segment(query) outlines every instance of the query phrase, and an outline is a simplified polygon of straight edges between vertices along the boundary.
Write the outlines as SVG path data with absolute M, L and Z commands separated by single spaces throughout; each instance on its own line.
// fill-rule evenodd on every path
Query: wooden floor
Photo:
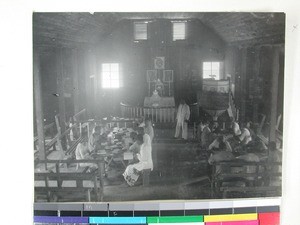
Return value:
M 154 168 L 150 175 L 150 183 L 149 187 L 142 186 L 142 182 L 140 179 L 136 187 L 129 187 L 124 180 L 122 174 L 125 168 L 120 164 L 116 163 L 111 166 L 111 170 L 108 171 L 108 176 L 105 178 L 104 201 L 117 201 L 124 200 L 128 201 L 135 200 L 180 199 L 189 199 L 210 198 L 209 180 L 205 179 L 197 184 L 193 185 L 184 185 L 191 181 L 203 177 L 207 177 L 207 157 L 206 152 L 201 151 L 198 143 L 192 140 L 187 141 L 172 138 L 174 130 L 170 129 L 156 129 L 156 138 L 153 144 L 152 149 Z
M 155 138 L 152 147 L 152 155 L 154 168 L 150 175 L 150 182 L 149 186 L 143 186 L 141 176 L 135 187 L 129 187 L 125 181 L 122 175 L 125 170 L 125 166 L 119 161 L 113 161 L 110 165 L 107 175 L 104 179 L 103 201 L 133 201 L 156 200 L 193 199 L 199 199 L 222 198 L 222 196 L 217 196 L 212 193 L 211 184 L 211 178 L 209 178 L 209 170 L 207 160 L 209 156 L 207 151 L 201 149 L 198 141 L 193 139 L 185 140 L 173 138 L 174 129 L 168 128 L 155 128 Z M 68 197 L 64 196 L 59 201 L 82 201 L 82 196 L 71 194 Z M 248 196 L 248 192 L 242 195 L 239 191 L 238 195 L 234 195 L 235 198 L 242 197 L 252 197 L 261 196 L 257 193 L 254 193 L 254 196 Z M 189 138 L 193 135 L 189 132 Z M 262 196 L 267 196 L 263 194 Z

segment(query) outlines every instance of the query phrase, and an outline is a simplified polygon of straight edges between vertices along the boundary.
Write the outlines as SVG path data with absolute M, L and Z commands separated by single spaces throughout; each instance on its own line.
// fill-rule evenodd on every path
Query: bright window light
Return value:
M 178 40 L 184 40 L 186 37 L 186 22 L 173 22 L 173 41 Z
M 119 88 L 120 86 L 120 71 L 119 64 L 117 63 L 106 63 L 102 64 L 102 88 Z
M 203 62 L 203 79 L 207 79 L 220 80 L 220 62 Z
M 147 40 L 147 26 L 148 22 L 135 22 L 134 25 L 134 39 L 137 40 Z

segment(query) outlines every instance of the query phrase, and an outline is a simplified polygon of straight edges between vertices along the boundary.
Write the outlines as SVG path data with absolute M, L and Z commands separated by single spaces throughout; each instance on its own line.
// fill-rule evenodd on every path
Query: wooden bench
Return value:
M 229 194 L 234 192 L 238 192 L 242 195 L 252 193 L 258 195 L 268 194 L 268 192 L 273 193 L 275 192 L 275 195 L 279 196 L 281 191 L 280 186 L 269 186 L 268 181 L 271 177 L 276 179 L 281 180 L 281 172 L 271 171 L 270 168 L 278 166 L 281 166 L 281 161 L 280 163 L 258 162 L 260 163 L 251 162 L 247 162 L 239 160 L 232 160 L 234 161 L 221 162 L 215 163 L 212 167 L 211 188 L 212 196 L 216 196 L 226 198 Z M 223 187 L 223 183 L 232 184 L 235 182 L 240 182 L 241 186 L 237 186 L 231 185 Z
M 221 192 L 223 193 L 222 198 L 227 198 L 235 196 L 232 194 L 237 193 L 243 193 L 243 196 L 252 197 L 274 197 L 281 196 L 281 187 L 277 186 L 258 186 L 260 187 L 254 186 L 256 187 L 226 187 L 220 188 Z
M 70 194 L 78 196 L 78 194 L 82 193 L 86 193 L 86 201 L 91 201 L 91 191 L 98 197 L 96 197 L 99 202 L 99 190 L 97 178 L 96 174 L 90 174 L 68 173 L 62 173 L 58 174 L 54 173 L 35 173 L 35 181 L 45 181 L 45 187 L 40 186 L 35 188 L 35 195 L 43 194 L 47 194 L 47 200 L 51 202 L 51 196 L 56 196 L 61 199 L 65 198 L 64 194 L 65 195 L 69 193 Z M 77 185 L 73 186 L 66 186 L 62 185 L 67 181 L 75 181 Z M 94 187 L 90 186 L 84 186 L 84 181 L 91 181 Z M 57 181 L 57 186 L 52 186 L 48 183 L 52 181 Z
M 55 169 L 42 171 L 43 172 L 35 172 L 34 178 L 35 184 L 35 197 L 37 201 L 39 197 L 44 197 L 47 201 L 72 200 L 72 196 L 68 198 L 68 195 L 74 196 L 84 198 L 87 202 L 92 200 L 92 195 L 96 197 L 93 198 L 96 201 L 103 201 L 103 186 L 102 161 L 96 160 L 45 160 L 38 162 L 40 163 L 51 164 L 55 163 Z M 78 163 L 94 163 L 98 165 L 98 169 L 92 172 L 89 172 L 85 169 L 80 170 L 68 168 L 61 168 L 60 166 L 63 164 L 72 164 L 74 165 Z
M 80 134 L 78 138 L 72 141 L 70 137 L 72 129 L 78 129 L 78 125 L 77 122 L 76 122 L 62 133 L 61 130 L 61 125 L 59 121 L 59 115 L 56 115 L 55 118 L 57 128 L 58 132 L 57 139 L 56 137 L 56 142 L 58 142 L 59 147 L 63 149 L 66 155 L 68 155 L 74 157 L 75 155 L 75 151 L 78 144 L 83 140 L 83 137 L 80 132 Z M 67 140 L 66 147 L 64 150 L 63 147 L 61 143 L 62 139 L 64 139 L 64 138 Z

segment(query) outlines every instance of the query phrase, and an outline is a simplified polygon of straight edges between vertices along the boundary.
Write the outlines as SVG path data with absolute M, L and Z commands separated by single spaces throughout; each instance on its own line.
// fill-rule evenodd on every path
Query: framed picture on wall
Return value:
M 173 70 L 164 70 L 163 73 L 163 82 L 173 82 Z
M 147 70 L 147 82 L 155 82 L 157 79 L 157 71 L 155 70 Z
M 155 69 L 164 69 L 165 67 L 165 57 L 157 57 L 154 59 L 154 63 Z

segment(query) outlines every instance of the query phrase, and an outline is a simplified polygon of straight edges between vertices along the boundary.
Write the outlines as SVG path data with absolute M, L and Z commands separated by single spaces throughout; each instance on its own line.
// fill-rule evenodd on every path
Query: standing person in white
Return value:
M 175 136 L 175 138 L 178 138 L 181 130 L 182 128 L 182 138 L 186 140 L 187 140 L 188 134 L 188 121 L 190 117 L 190 109 L 188 105 L 186 104 L 185 100 L 181 100 L 179 105 L 177 114 L 176 118 L 177 122 Z

